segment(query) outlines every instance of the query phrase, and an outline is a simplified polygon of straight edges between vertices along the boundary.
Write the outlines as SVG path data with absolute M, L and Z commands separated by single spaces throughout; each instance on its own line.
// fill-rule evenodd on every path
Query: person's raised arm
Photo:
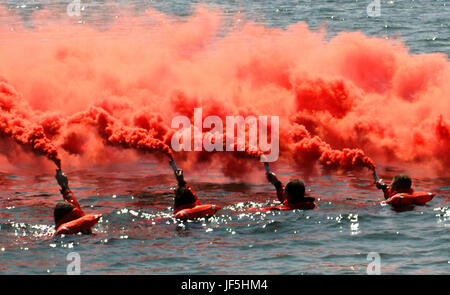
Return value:
M 183 171 L 182 169 L 178 169 L 175 173 L 175 174 L 178 184 L 179 187 L 185 187 L 187 184 L 185 180 L 184 179 Z
M 266 172 L 266 174 L 268 181 L 274 185 L 276 189 L 277 193 L 277 197 L 280 202 L 283 203 L 284 201 L 283 187 L 282 183 L 278 180 L 275 173 L 271 172 Z
M 183 170 L 178 168 L 174 160 L 173 160 L 169 162 L 173 170 L 178 183 L 179 188 L 180 187 L 184 187 L 187 184 L 184 179 Z
M 379 179 L 375 184 L 377 188 L 383 190 L 383 192 L 387 190 L 389 186 L 387 184 L 386 185 L 382 179 Z
M 375 171 L 374 172 L 373 174 L 374 178 L 374 182 L 377 188 L 382 190 L 384 194 L 384 198 L 387 199 L 389 198 L 391 191 L 391 189 L 389 185 L 385 184 L 383 180 L 379 178 Z
M 68 179 L 66 175 L 59 169 L 58 169 L 55 177 L 57 181 L 61 188 L 61 190 L 60 191 L 65 201 L 72 204 L 75 208 L 81 209 L 79 204 L 76 199 L 69 187 L 68 183 Z
M 177 192 L 175 198 L 176 199 L 175 203 L 179 202 L 180 203 L 186 203 L 184 202 L 199 204 L 199 200 L 193 189 L 188 185 L 184 179 L 183 170 L 178 168 L 174 160 L 173 160 L 169 162 L 173 170 L 178 183 L 178 187 L 177 191 L 183 188 L 188 189 L 192 194 L 193 199 L 187 199 L 190 201 L 186 201 L 186 199 L 182 200 L 184 198 L 185 198 L 186 194 L 181 195 L 177 197 Z

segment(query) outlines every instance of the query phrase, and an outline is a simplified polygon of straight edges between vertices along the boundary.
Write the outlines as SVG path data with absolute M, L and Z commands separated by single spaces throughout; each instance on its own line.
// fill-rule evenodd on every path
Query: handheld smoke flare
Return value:
M 266 171 L 266 173 L 271 173 L 271 172 L 270 168 L 269 163 L 265 162 L 264 165 L 264 167 Z
M 178 170 L 178 168 L 175 161 L 174 160 L 170 160 L 172 161 L 169 161 L 169 163 L 172 168 L 175 174 Z

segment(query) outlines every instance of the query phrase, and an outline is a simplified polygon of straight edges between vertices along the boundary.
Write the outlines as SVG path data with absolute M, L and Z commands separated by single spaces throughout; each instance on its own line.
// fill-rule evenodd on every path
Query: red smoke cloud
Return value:
M 342 150 L 338 150 L 332 149 L 330 145 L 323 141 L 320 137 L 316 136 L 312 137 L 303 125 L 296 125 L 291 134 L 291 138 L 294 143 L 294 151 L 293 156 L 296 163 L 300 166 L 311 169 L 315 161 L 319 161 L 326 169 L 342 169 L 367 168 L 373 171 L 375 170 L 375 164 L 372 159 L 365 155 L 363 151 L 359 149 L 351 149 L 345 148 Z
M 70 125 L 75 124 L 85 124 L 94 126 L 97 130 L 98 134 L 105 140 L 107 144 L 127 149 L 134 149 L 149 153 L 158 152 L 164 153 L 171 159 L 173 159 L 173 154 L 171 148 L 162 141 L 154 137 L 151 130 L 147 130 L 143 128 L 122 126 L 123 125 L 101 108 L 91 108 L 88 112 L 78 113 L 68 120 L 67 124 L 64 129 L 70 130 Z M 76 134 L 72 132 L 71 136 L 76 136 Z
M 56 164 L 59 169 L 61 166 L 61 161 L 56 148 L 50 140 L 46 136 L 43 127 L 26 119 L 21 111 L 26 111 L 20 106 L 21 98 L 13 89 L 3 82 L 0 82 L 0 136 L 11 138 L 18 144 L 32 150 L 34 152 L 45 156 Z
M 46 138 L 57 147 L 65 164 L 84 163 L 88 165 L 120 160 L 121 147 L 169 153 L 170 138 L 174 131 L 170 128 L 171 120 L 179 114 L 192 118 L 194 108 L 203 107 L 203 117 L 214 115 L 226 120 L 224 116 L 280 116 L 280 161 L 288 161 L 300 168 L 314 169 L 317 163 L 329 169 L 374 168 L 374 163 L 368 156 L 378 163 L 401 166 L 427 164 L 430 172 L 448 175 L 449 153 L 448 149 L 450 74 L 450 64 L 445 54 L 410 54 L 404 43 L 344 31 L 327 42 L 325 32 L 313 32 L 302 22 L 283 29 L 276 29 L 248 23 L 223 34 L 221 12 L 198 7 L 194 14 L 182 21 L 152 10 L 140 16 L 121 16 L 103 30 L 50 18 L 44 12 L 34 15 L 34 22 L 40 25 L 33 29 L 21 27 L 20 22 L 5 12 L 0 30 L 0 76 L 23 97 L 23 119 L 42 130 L 40 140 Z M 253 166 L 261 168 L 256 161 L 238 157 L 232 153 L 183 152 L 173 155 L 183 168 L 219 165 L 227 176 L 241 177 Z M 8 113 L 6 103 L 1 116 Z M 13 28 L 4 24 L 15 24 Z

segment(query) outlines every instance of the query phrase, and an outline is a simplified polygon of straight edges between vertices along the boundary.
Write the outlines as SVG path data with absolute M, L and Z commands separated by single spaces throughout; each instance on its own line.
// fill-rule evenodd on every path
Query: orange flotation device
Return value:
M 88 230 L 98 222 L 98 221 L 102 216 L 102 214 L 96 214 L 94 215 L 90 214 L 88 215 L 84 215 L 76 219 L 63 223 L 56 228 L 56 230 L 55 235 L 64 234 L 74 234 Z
M 261 210 L 264 211 L 281 211 L 298 209 L 303 210 L 310 210 L 316 208 L 316 206 L 314 202 L 300 202 L 291 204 L 286 202 L 282 205 L 266 207 Z
M 179 210 L 175 212 L 174 213 L 174 217 L 181 220 L 184 220 L 200 218 L 213 216 L 215 213 L 221 209 L 221 207 L 217 205 L 211 204 L 205 204 L 203 205 L 197 205 L 191 208 L 187 208 Z
M 73 205 L 74 207 L 72 211 L 64 215 L 58 222 L 55 227 L 56 229 L 54 235 L 65 234 L 75 234 L 80 232 L 84 232 L 88 230 L 97 223 L 102 216 L 102 214 L 94 214 L 87 215 L 83 212 L 72 191 L 68 190 L 64 192 L 63 197 L 65 201 Z
M 313 202 L 308 202 L 310 201 L 306 202 L 300 202 L 291 204 L 286 202 L 285 202 L 281 205 L 265 207 L 260 209 L 256 208 L 249 208 L 245 211 L 252 212 L 257 212 L 278 211 L 284 211 L 297 209 L 302 210 L 309 210 L 314 209 L 318 206 Z
M 436 194 L 437 193 L 421 192 L 413 192 L 411 193 L 399 193 L 395 194 L 387 199 L 386 199 L 385 203 L 396 206 L 405 205 L 423 205 L 432 200 Z

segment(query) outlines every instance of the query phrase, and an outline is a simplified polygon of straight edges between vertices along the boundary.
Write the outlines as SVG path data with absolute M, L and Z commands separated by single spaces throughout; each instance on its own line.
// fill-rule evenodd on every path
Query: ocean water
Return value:
M 382 194 L 373 187 L 370 174 L 363 172 L 348 172 L 340 175 L 313 176 L 304 178 L 310 195 L 317 198 L 318 209 L 311 211 L 296 210 L 287 212 L 250 213 L 245 209 L 273 204 L 276 197 L 273 187 L 263 181 L 259 184 L 224 181 L 219 172 L 207 171 L 186 178 L 197 193 L 202 202 L 214 203 L 224 208 L 213 218 L 191 222 L 178 222 L 170 217 L 175 182 L 170 171 L 150 161 L 130 164 L 113 165 L 107 168 L 70 171 L 71 186 L 84 210 L 89 213 L 101 212 L 105 215 L 95 228 L 92 236 L 81 235 L 51 238 L 47 234 L 53 229 L 52 209 L 60 199 L 53 175 L 37 174 L 34 170 L 23 168 L 16 174 L 0 174 L 2 189 L 0 201 L 0 253 L 2 274 L 65 274 L 68 263 L 66 259 L 69 253 L 76 252 L 81 256 L 81 274 L 366 274 L 368 253 L 375 252 L 380 255 L 382 274 L 447 274 L 449 265 L 449 178 L 414 179 L 415 187 L 421 190 L 438 192 L 438 196 L 427 205 L 412 207 L 400 212 L 381 204 Z M 281 181 L 304 176 L 288 166 L 278 172 Z M 390 168 L 379 174 L 386 180 L 400 172 Z
M 449 274 L 450 211 L 449 207 L 450 179 L 443 177 L 426 177 L 425 171 L 404 171 L 399 167 L 379 167 L 379 177 L 389 180 L 397 173 L 409 173 L 417 190 L 437 192 L 437 197 L 426 205 L 406 208 L 400 212 L 382 204 L 382 193 L 373 186 L 369 171 L 352 171 L 340 173 L 320 173 L 311 177 L 287 165 L 275 171 L 284 182 L 292 178 L 301 178 L 305 180 L 309 194 L 317 198 L 318 210 L 260 213 L 248 213 L 245 208 L 271 205 L 276 199 L 274 188 L 264 180 L 262 167 L 260 181 L 235 181 L 224 178 L 218 170 L 197 171 L 195 175 L 186 175 L 186 179 L 194 189 L 203 203 L 214 203 L 223 207 L 215 218 L 183 223 L 170 218 L 175 181 L 169 168 L 150 160 L 67 171 L 73 191 L 87 213 L 99 212 L 105 214 L 90 237 L 82 235 L 54 237 L 48 235 L 53 229 L 53 207 L 61 198 L 53 175 L 24 165 L 5 173 L 0 166 L 0 274 L 65 274 L 69 262 L 66 257 L 73 251 L 81 256 L 81 274 L 366 274 L 369 252 L 379 253 L 382 274 Z M 266 26 L 283 28 L 300 21 L 306 22 L 313 30 L 325 27 L 330 37 L 341 31 L 362 31 L 367 35 L 401 39 L 409 46 L 412 53 L 450 52 L 449 1 L 381 1 L 381 16 L 373 18 L 367 16 L 366 7 L 370 1 L 154 1 L 80 1 L 87 6 L 81 18 L 88 26 L 105 27 L 122 7 L 133 7 L 138 13 L 149 6 L 181 18 L 191 15 L 195 3 L 205 3 L 209 6 L 221 8 L 225 16 L 242 15 L 242 21 L 251 21 Z M 68 2 L 5 0 L 0 4 L 20 15 L 25 24 L 34 27 L 30 16 L 35 10 L 48 9 L 64 15 Z
M 86 24 L 97 27 L 104 28 L 124 11 L 130 9 L 138 14 L 149 8 L 153 8 L 165 13 L 181 18 L 190 16 L 194 11 L 197 4 L 204 4 L 210 8 L 219 8 L 225 17 L 238 18 L 241 22 L 251 21 L 255 23 L 269 27 L 285 28 L 290 25 L 300 22 L 306 22 L 312 30 L 325 27 L 330 38 L 342 31 L 361 31 L 367 35 L 403 40 L 409 47 L 412 53 L 423 53 L 440 52 L 450 54 L 450 39 L 449 2 L 445 0 L 407 0 L 403 1 L 385 0 L 380 1 L 380 15 L 375 17 L 368 17 L 367 7 L 371 1 L 367 0 L 320 1 L 304 0 L 290 0 L 254 1 L 236 0 L 232 1 L 224 0 L 195 1 L 177 0 L 173 1 L 159 0 L 144 1 L 140 0 L 115 0 L 108 1 L 80 0 L 81 10 L 77 19 Z M 0 5 L 21 16 L 21 21 L 31 27 L 37 25 L 31 20 L 31 15 L 37 11 L 49 8 L 55 16 L 67 17 L 67 5 L 73 1 L 29 0 L 1 0 Z M 224 26 L 223 31 L 231 29 Z M 4 24 L 1 15 L 0 24 Z

